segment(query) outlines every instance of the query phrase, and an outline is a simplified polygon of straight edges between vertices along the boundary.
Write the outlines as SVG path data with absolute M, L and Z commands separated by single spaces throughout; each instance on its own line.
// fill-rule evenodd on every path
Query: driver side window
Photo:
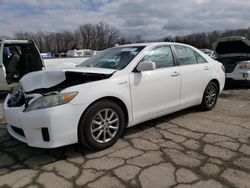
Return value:
M 174 62 L 172 52 L 170 46 L 158 46 L 156 47 L 155 47 L 146 53 L 146 54 L 141 61 L 141 62 L 146 61 L 151 61 L 155 63 L 156 65 L 156 69 L 161 68 L 169 67 L 174 66 Z

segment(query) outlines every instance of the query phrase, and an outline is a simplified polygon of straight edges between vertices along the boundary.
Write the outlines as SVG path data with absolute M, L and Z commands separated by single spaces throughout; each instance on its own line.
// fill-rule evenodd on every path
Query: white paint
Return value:
M 78 93 L 74 99 L 69 103 L 54 107 L 26 112 L 23 113 L 25 106 L 13 108 L 7 107 L 8 96 L 4 103 L 4 112 L 8 126 L 9 133 L 14 137 L 26 143 L 31 146 L 46 148 L 52 148 L 79 142 L 78 141 L 77 131 L 79 122 L 82 115 L 88 106 L 97 100 L 104 97 L 115 97 L 124 102 L 128 112 L 128 126 L 129 126 L 189 107 L 200 104 L 205 88 L 210 80 L 217 79 L 220 85 L 220 92 L 222 91 L 225 81 L 225 75 L 221 68 L 221 64 L 194 48 L 186 45 L 194 50 L 206 59 L 209 63 L 198 65 L 168 67 L 139 73 L 133 71 L 136 66 L 147 51 L 153 47 L 160 45 L 171 45 L 176 43 L 150 43 L 148 44 L 135 44 L 138 45 L 146 45 L 146 48 L 141 51 L 130 63 L 127 67 L 122 70 L 114 72 L 114 70 L 95 68 L 78 68 L 66 69 L 71 71 L 95 73 L 115 73 L 110 78 L 69 87 L 62 91 L 64 93 L 77 91 Z M 41 131 L 41 127 L 47 127 L 49 131 L 51 142 L 44 142 L 42 138 Z M 20 136 L 11 129 L 10 124 L 23 129 L 26 138 Z M 38 74 L 31 72 L 29 79 L 37 79 Z M 28 77 L 22 79 L 22 84 L 28 83 Z M 53 79 L 43 79 L 52 85 Z M 208 66 L 209 70 L 206 72 L 203 71 L 204 66 Z M 43 71 L 42 77 L 46 75 L 49 71 Z M 62 79 L 60 73 L 58 73 L 58 80 Z
M 25 92 L 29 92 L 36 89 L 41 88 L 49 88 L 60 83 L 65 80 L 65 73 L 62 71 L 35 71 L 37 72 L 33 72 L 26 75 L 20 80 L 20 85 L 21 83 L 22 88 Z
M 226 73 L 226 78 L 230 78 L 236 81 L 248 81 L 250 85 L 250 69 L 246 69 L 245 67 L 245 69 L 241 68 L 241 65 L 245 63 L 246 62 L 241 62 L 237 63 L 237 64 L 234 70 L 232 70 L 234 71 L 230 73 Z M 250 60 L 249 63 L 250 65 Z
M 76 67 L 78 68 L 70 69 L 54 70 L 40 71 L 32 72 L 25 75 L 20 81 L 20 83 L 24 91 L 27 92 L 33 91 L 33 90 L 41 88 L 49 88 L 58 84 L 62 82 L 66 79 L 65 74 L 66 71 L 75 72 L 95 73 L 104 74 L 110 74 L 114 72 L 115 70 L 110 69 L 106 69 L 87 67 Z

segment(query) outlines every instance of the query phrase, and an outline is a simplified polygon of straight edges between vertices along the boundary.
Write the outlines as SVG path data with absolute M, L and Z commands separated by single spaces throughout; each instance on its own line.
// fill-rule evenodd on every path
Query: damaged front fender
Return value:
M 25 92 L 30 92 L 36 89 L 41 88 L 49 88 L 54 86 L 64 81 L 66 78 L 65 72 L 61 71 L 39 71 L 37 72 L 31 73 L 24 76 L 20 81 L 22 88 Z
M 90 82 L 97 81 L 109 78 L 113 75 L 114 72 L 110 72 L 106 71 L 106 73 L 86 72 L 69 70 L 67 71 L 40 71 L 29 74 L 23 77 L 20 81 L 22 89 L 16 91 L 11 94 L 7 103 L 9 107 L 19 107 L 25 104 L 27 106 L 30 101 L 34 99 L 34 95 L 44 96 L 57 93 L 69 87 L 86 83 Z
M 39 72 L 29 74 L 23 77 L 20 81 L 23 90 L 26 94 L 35 93 L 39 93 L 43 94 L 51 92 L 59 92 L 65 88 L 77 85 L 86 83 L 100 80 L 110 78 L 113 74 L 115 71 L 98 72 L 90 72 L 73 71 L 69 69 L 70 70 L 64 71 L 37 71 Z

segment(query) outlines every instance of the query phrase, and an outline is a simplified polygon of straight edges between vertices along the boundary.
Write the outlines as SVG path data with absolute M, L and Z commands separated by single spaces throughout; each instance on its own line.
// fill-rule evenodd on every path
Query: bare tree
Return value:
M 35 33 L 29 32 L 20 32 L 16 33 L 15 37 L 16 39 L 33 40 L 39 48 L 41 52 L 48 52 L 48 51 L 56 53 L 67 52 L 68 50 L 77 48 L 97 50 L 102 50 L 114 46 L 115 43 L 122 44 L 126 44 L 131 43 L 131 40 L 125 37 L 120 37 L 118 29 L 108 24 L 100 22 L 96 24 L 91 24 L 91 23 L 80 25 L 77 30 L 73 31 L 53 32 L 39 32 Z M 206 32 L 196 33 L 188 35 L 182 36 L 166 36 L 164 39 L 156 41 L 170 41 L 186 43 L 195 46 L 199 48 L 211 48 L 213 43 L 220 37 L 231 36 L 242 36 L 250 39 L 250 28 L 246 29 L 241 29 L 221 31 Z M 138 35 L 132 39 L 133 42 L 143 42 L 145 41 L 141 35 Z
M 66 52 L 71 49 L 78 48 L 97 50 L 102 50 L 109 47 L 113 46 L 116 41 L 118 40 L 119 36 L 119 30 L 114 27 L 101 22 L 97 24 L 93 24 L 87 23 L 89 24 L 80 25 L 76 31 L 70 32 L 72 31 L 54 32 L 39 32 L 35 33 L 29 32 L 19 32 L 15 34 L 15 38 L 18 39 L 29 40 L 33 40 L 39 48 L 41 52 L 45 52 L 49 51 L 57 53 Z
M 172 41 L 186 43 L 195 46 L 199 48 L 212 48 L 212 45 L 218 38 L 230 36 L 242 36 L 247 38 L 250 39 L 250 28 L 246 29 L 238 29 L 234 30 L 218 31 L 198 33 L 196 33 L 184 36 L 176 36 L 174 37 L 168 36 L 163 40 L 166 41 Z
M 82 48 L 90 48 L 96 50 L 102 50 L 109 47 L 113 46 L 116 40 L 118 39 L 119 35 L 119 30 L 114 27 L 109 25 L 102 22 L 101 22 L 97 24 L 88 24 L 80 25 L 78 29 L 78 34 L 79 32 Z
M 141 35 L 137 35 L 134 40 L 136 44 L 137 43 L 143 43 L 144 41 L 143 37 Z

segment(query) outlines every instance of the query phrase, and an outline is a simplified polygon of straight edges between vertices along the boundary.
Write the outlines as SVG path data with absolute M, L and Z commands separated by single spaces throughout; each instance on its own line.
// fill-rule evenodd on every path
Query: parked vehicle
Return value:
M 34 147 L 53 148 L 78 142 L 92 149 L 98 150 L 106 148 L 114 144 L 123 133 L 125 128 L 155 118 L 192 106 L 200 105 L 202 110 L 210 110 L 215 106 L 218 96 L 224 87 L 225 75 L 223 65 L 191 46 L 177 43 L 143 43 L 141 44 L 132 44 L 111 48 L 97 54 L 86 61 L 79 67 L 55 71 L 39 71 L 25 75 L 20 81 L 21 89 L 8 95 L 4 103 L 4 110 L 8 131 L 13 137 Z
M 233 82 L 245 84 L 250 85 L 250 41 L 243 37 L 240 37 L 235 36 L 231 37 L 228 37 L 222 38 L 216 41 L 213 45 L 213 46 L 215 53 L 215 59 L 223 63 L 224 67 L 225 67 L 226 77 L 227 81 L 233 81 Z
M 33 41 L 21 40 L 8 40 L 0 39 L 0 90 L 8 90 L 16 86 L 21 77 L 30 72 L 37 71 L 44 69 L 44 63 L 40 56 L 40 54 L 37 47 L 36 46 Z
M 200 49 L 200 51 L 201 51 L 209 56 L 212 56 L 214 51 L 213 51 L 209 49 Z
M 69 50 L 67 53 L 67 57 L 90 57 L 97 54 L 99 52 L 97 51 L 96 51 L 88 49 L 81 49 L 79 50 L 75 49 L 73 50 Z

